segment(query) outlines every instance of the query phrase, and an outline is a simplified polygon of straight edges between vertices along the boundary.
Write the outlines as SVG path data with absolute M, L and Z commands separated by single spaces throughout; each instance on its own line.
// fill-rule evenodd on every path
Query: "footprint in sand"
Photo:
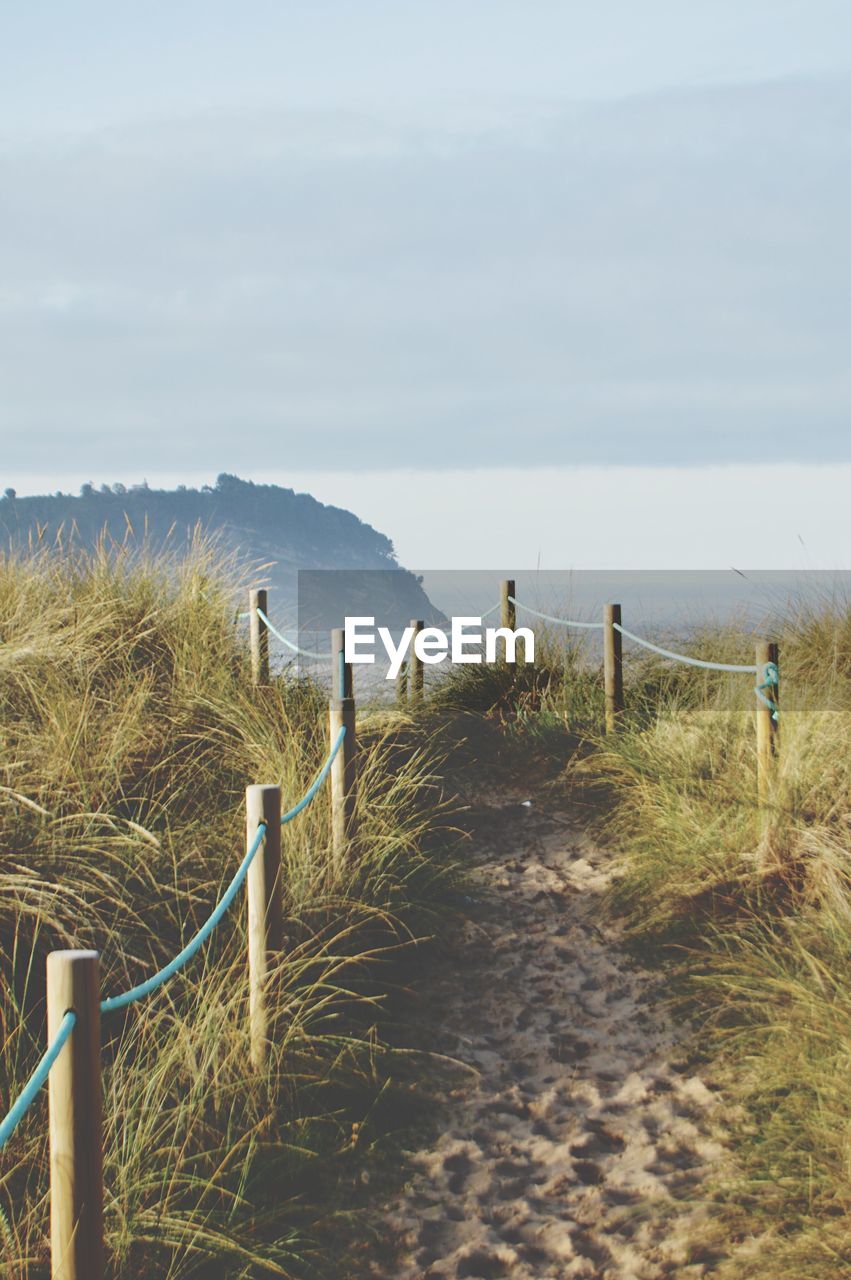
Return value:
M 681 1063 L 675 1030 L 657 1009 L 652 978 L 631 966 L 599 904 L 614 862 L 572 829 L 563 813 L 549 820 L 541 805 L 531 814 L 479 809 L 484 833 L 478 847 L 477 927 L 460 930 L 454 952 L 446 954 L 432 1007 L 424 998 L 434 1044 L 476 1070 L 447 1091 L 443 1129 L 435 1147 L 411 1154 L 416 1172 L 400 1201 L 380 1214 L 377 1236 L 395 1241 L 392 1260 L 372 1258 L 365 1273 L 377 1280 L 509 1277 L 513 1280 L 661 1280 L 706 1275 L 707 1260 L 689 1254 L 688 1243 L 705 1214 L 703 1187 L 724 1153 L 713 1132 L 720 1113 L 716 1095 Z M 488 843 L 487 831 L 499 833 L 499 849 Z

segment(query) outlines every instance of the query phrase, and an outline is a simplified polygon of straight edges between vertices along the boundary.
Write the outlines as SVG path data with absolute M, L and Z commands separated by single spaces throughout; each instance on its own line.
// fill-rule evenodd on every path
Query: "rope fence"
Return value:
M 517 607 L 545 622 L 565 628 L 604 632 L 604 680 L 607 672 L 612 704 L 622 701 L 622 650 L 618 641 L 622 637 L 664 658 L 697 668 L 714 671 L 761 676 L 754 688 L 756 698 L 770 713 L 774 722 L 778 720 L 779 708 L 775 699 L 766 694 L 765 690 L 776 690 L 780 681 L 777 663 L 771 661 L 753 664 L 739 664 L 711 661 L 673 651 L 657 644 L 625 628 L 620 619 L 621 605 L 606 605 L 603 622 L 564 618 L 538 610 L 516 598 L 514 580 L 506 580 L 502 583 L 500 600 L 480 614 L 482 620 L 501 610 L 501 626 L 515 629 Z M 307 658 L 327 660 L 332 654 L 319 654 L 302 648 L 290 641 L 276 628 L 259 602 L 261 597 L 265 606 L 266 591 L 253 592 L 249 611 L 238 616 L 259 622 L 252 632 L 253 664 L 257 670 L 266 669 L 268 679 L 268 631 L 292 651 Z M 413 651 L 409 661 L 402 666 L 397 684 L 397 694 L 400 701 L 417 702 L 423 693 L 423 663 Z M 614 719 L 624 708 L 614 704 L 607 714 L 607 729 L 614 728 Z M 423 620 L 412 620 L 415 635 L 425 627 Z
M 121 994 L 100 999 L 99 953 L 76 950 L 52 952 L 47 956 L 47 1003 L 48 1047 L 0 1125 L 0 1151 L 9 1141 L 46 1084 L 50 1087 L 51 1248 L 53 1277 L 104 1280 L 100 1017 L 121 1011 L 151 996 L 196 957 L 232 906 L 243 884 L 247 887 L 249 1026 L 251 1062 L 261 1068 L 268 1056 L 273 1023 L 268 981 L 274 955 L 281 945 L 281 830 L 311 804 L 330 775 L 333 856 L 339 861 L 346 853 L 354 837 L 356 734 L 351 669 L 344 659 L 341 630 L 332 636 L 339 655 L 330 707 L 331 745 L 321 767 L 302 797 L 282 815 L 279 785 L 249 786 L 246 790 L 247 846 L 238 868 L 214 908 L 189 942 L 155 974 Z
M 680 654 L 657 645 L 627 630 L 616 622 L 613 627 L 624 636 L 644 648 L 667 658 L 692 666 L 709 670 L 743 673 L 758 674 L 758 668 L 754 665 L 742 665 L 703 660 L 689 655 Z
M 267 629 L 287 648 L 298 655 L 314 660 L 327 660 L 331 654 L 317 653 L 303 648 L 292 642 L 274 626 L 264 611 L 258 607 L 257 613 Z
M 527 612 L 540 619 L 551 623 L 569 628 L 594 629 L 603 629 L 604 623 L 564 619 L 559 617 L 538 611 L 520 601 L 512 594 L 507 594 L 507 598 L 512 605 L 523 608 Z
M 756 641 L 755 664 L 737 664 L 711 661 L 674 651 L 654 643 L 623 627 L 621 605 L 617 603 L 605 604 L 601 623 L 564 619 L 538 611 L 517 599 L 513 580 L 502 582 L 502 625 L 513 627 L 517 607 L 550 623 L 569 628 L 603 630 L 603 674 L 605 705 L 605 727 L 607 735 L 616 733 L 621 726 L 625 707 L 624 694 L 622 642 L 624 638 L 666 659 L 704 670 L 757 676 L 753 691 L 757 700 L 756 717 L 756 766 L 757 800 L 763 828 L 767 828 L 770 819 L 769 806 L 779 744 L 779 649 L 776 642 Z
M 610 622 L 593 622 L 565 619 L 539 611 L 520 601 L 512 594 L 507 597 L 513 605 L 545 621 L 568 628 L 579 628 L 605 631 L 608 625 L 617 633 L 642 647 L 663 657 L 683 664 L 702 669 L 722 672 L 752 674 L 763 677 L 755 686 L 755 696 L 769 710 L 774 720 L 778 720 L 779 708 L 776 702 L 765 694 L 763 690 L 776 688 L 779 684 L 779 670 L 775 661 L 752 664 L 736 664 L 711 661 L 675 652 L 654 643 L 628 630 L 613 618 Z M 607 606 L 619 611 L 620 605 Z

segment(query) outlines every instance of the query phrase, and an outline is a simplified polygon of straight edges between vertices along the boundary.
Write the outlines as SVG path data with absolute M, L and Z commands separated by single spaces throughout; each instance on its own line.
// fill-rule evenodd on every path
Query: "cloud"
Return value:
M 851 266 L 846 244 L 851 206 L 851 84 L 783 83 L 672 92 L 601 105 L 494 109 L 484 114 L 396 120 L 340 111 L 232 112 L 0 146 L 0 361 L 4 474 L 33 470 L 38 453 L 98 477 L 200 465 L 258 475 L 266 465 L 339 468 L 542 463 L 692 463 L 849 458 Z

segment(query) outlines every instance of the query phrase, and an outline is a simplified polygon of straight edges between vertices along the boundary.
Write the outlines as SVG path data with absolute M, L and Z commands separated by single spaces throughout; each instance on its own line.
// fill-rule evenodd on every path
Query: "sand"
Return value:
M 468 923 L 437 969 L 422 1014 L 433 1029 L 435 1047 L 460 1061 L 445 1095 L 440 1135 L 428 1148 L 410 1153 L 413 1174 L 399 1197 L 382 1211 L 378 1229 L 394 1257 L 372 1262 L 370 1275 L 404 1280 L 425 1277 L 597 1278 L 611 1280 L 701 1277 L 710 1274 L 718 1257 L 711 1245 L 712 1202 L 703 1191 L 725 1157 L 723 1102 L 688 1061 L 683 1035 L 661 1006 L 658 980 L 635 965 L 600 902 L 617 862 L 617 854 L 596 848 L 569 815 L 515 798 L 481 806 L 473 816 L 477 885 Z

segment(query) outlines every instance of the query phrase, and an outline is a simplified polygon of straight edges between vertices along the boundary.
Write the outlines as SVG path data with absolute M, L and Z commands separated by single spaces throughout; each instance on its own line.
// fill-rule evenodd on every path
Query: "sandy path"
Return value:
M 458 1073 L 446 1099 L 445 1125 L 433 1147 L 413 1153 L 414 1176 L 380 1223 L 383 1236 L 395 1243 L 395 1258 L 372 1264 L 371 1275 L 411 1280 L 415 1277 L 594 1277 L 603 1280 L 654 1280 L 658 1277 L 698 1277 L 710 1274 L 716 1259 L 709 1247 L 696 1244 L 711 1210 L 701 1205 L 701 1185 L 724 1152 L 716 1137 L 721 1103 L 678 1054 L 676 1033 L 654 999 L 654 981 L 627 957 L 599 905 L 611 868 L 611 856 L 596 849 L 566 815 L 505 803 L 476 812 L 474 844 L 482 895 L 456 947 L 436 976 L 424 1013 L 438 1046 L 474 1069 Z

